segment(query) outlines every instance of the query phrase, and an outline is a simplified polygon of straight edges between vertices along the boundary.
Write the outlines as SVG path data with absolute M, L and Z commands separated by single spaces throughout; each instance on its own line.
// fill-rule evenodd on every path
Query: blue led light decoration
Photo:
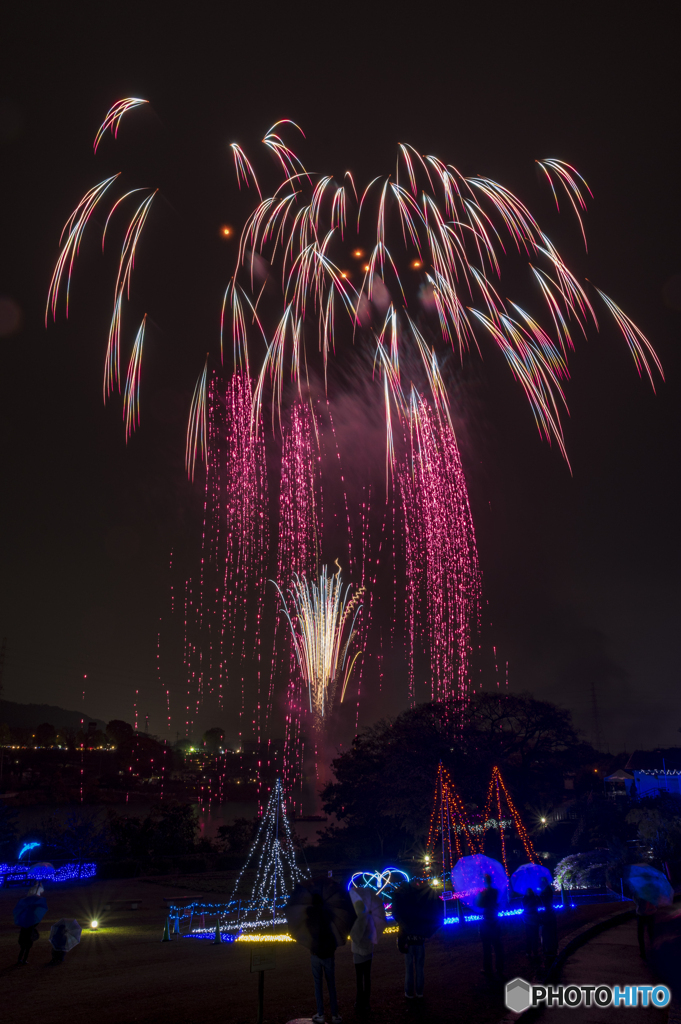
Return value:
M 24 843 L 18 855 L 18 860 L 21 860 L 24 855 L 32 850 L 41 846 L 41 842 L 36 841 Z
M 284 791 L 281 780 L 277 779 L 261 824 L 254 842 L 234 886 L 231 898 L 231 907 L 238 903 L 236 926 L 240 929 L 251 931 L 277 925 L 287 925 L 283 910 L 295 885 L 307 876 L 297 865 L 293 836 L 286 816 Z M 245 872 L 255 866 L 257 870 L 251 896 L 248 902 L 236 899 Z M 230 920 L 222 925 L 232 930 L 236 923 Z
M 401 869 L 388 867 L 381 871 L 358 871 L 352 875 L 347 887 L 348 891 L 352 888 L 358 889 L 370 887 L 377 895 L 382 897 L 389 902 L 396 888 L 405 882 L 409 882 L 409 875 Z
M 536 863 L 526 863 L 517 868 L 510 878 L 512 889 L 523 897 L 530 889 L 538 895 L 544 891 L 548 884 L 550 887 L 553 883 L 552 875 L 548 868 Z
M 97 873 L 97 864 L 92 862 L 68 862 L 55 869 L 52 865 L 46 864 L 31 865 L 28 861 L 14 864 L 0 863 L 0 887 L 6 884 L 17 884 L 34 880 L 48 880 L 52 883 L 57 883 L 94 878 Z

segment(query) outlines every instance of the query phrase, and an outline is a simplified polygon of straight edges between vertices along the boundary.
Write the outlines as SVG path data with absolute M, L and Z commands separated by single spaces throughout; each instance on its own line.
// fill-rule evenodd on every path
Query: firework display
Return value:
M 350 170 L 339 176 L 308 172 L 294 147 L 305 144 L 301 128 L 282 119 L 261 139 L 273 167 L 257 170 L 242 145 L 231 144 L 241 207 L 254 199 L 244 218 L 215 343 L 194 391 L 187 434 L 186 467 L 191 480 L 205 463 L 205 511 L 200 570 L 185 587 L 185 663 L 189 705 L 239 678 L 243 723 L 260 740 L 277 710 L 277 679 L 284 685 L 287 749 L 300 751 L 304 713 L 319 727 L 346 689 L 358 653 L 357 691 L 369 660 L 368 637 L 381 586 L 396 610 L 399 592 L 404 627 L 391 626 L 391 640 L 405 647 L 409 700 L 466 697 L 479 622 L 481 583 L 475 534 L 455 425 L 461 413 L 451 398 L 458 368 L 487 345 L 500 352 L 527 399 L 540 434 L 567 456 L 563 425 L 568 358 L 579 335 L 599 326 L 590 295 L 599 297 L 624 338 L 638 371 L 653 384 L 662 367 L 648 339 L 611 298 L 579 281 L 525 204 L 506 187 L 484 176 L 466 176 L 453 165 L 400 143 L 394 173 L 381 175 L 359 189 Z M 63 292 L 67 317 L 74 264 L 85 230 L 111 196 L 102 242 L 133 193 L 142 192 L 122 236 L 104 364 L 104 400 L 121 390 L 121 351 L 129 336 L 125 311 L 137 251 L 158 190 L 122 187 L 116 172 L 87 191 L 64 226 L 45 313 L 56 318 Z M 556 158 L 536 162 L 557 201 L 566 195 L 586 244 L 584 220 L 590 190 L 576 168 Z M 122 396 L 126 441 L 139 423 L 145 318 L 134 340 Z M 113 104 L 94 139 L 98 161 L 110 149 L 102 141 L 148 101 L 130 97 Z M 521 304 L 501 296 L 506 263 L 529 263 L 530 297 Z M 370 457 L 372 416 L 380 414 L 385 479 L 378 481 Z M 328 576 L 319 563 L 347 557 L 351 583 L 341 590 L 340 574 Z M 272 609 L 266 638 L 266 580 L 273 575 L 282 603 Z M 358 633 L 354 630 L 363 589 L 370 591 Z M 261 679 L 263 650 L 273 652 L 268 680 Z M 343 430 L 333 424 L 338 407 L 346 410 Z M 243 668 L 251 662 L 248 696 Z
M 192 430 L 203 438 L 207 453 L 200 572 L 197 578 L 186 582 L 184 663 L 187 675 L 187 721 L 194 719 L 202 700 L 213 693 L 221 707 L 225 690 L 228 686 L 241 688 L 241 731 L 258 733 L 261 718 L 257 713 L 260 696 L 261 623 L 265 594 L 269 529 L 267 480 L 264 443 L 251 429 L 252 390 L 250 377 L 239 369 L 227 381 L 205 368 L 192 401 Z M 250 679 L 258 693 L 255 708 L 246 705 L 243 666 L 247 660 L 253 670 Z M 188 459 L 194 449 L 188 447 Z
M 289 592 L 292 604 L 292 613 L 288 609 L 285 598 L 281 590 L 282 606 L 289 623 L 299 668 L 308 690 L 309 708 L 318 729 L 330 711 L 337 689 L 342 703 L 352 670 L 360 652 L 349 658 L 349 651 L 355 632 L 355 623 L 361 608 L 361 597 L 364 591 L 362 586 L 350 597 L 350 584 L 343 590 L 340 571 L 329 577 L 325 566 L 317 581 L 309 581 L 295 573 L 292 587 Z
M 99 145 L 108 128 L 116 139 L 121 120 L 126 112 L 138 106 L 148 103 L 148 100 L 130 97 L 116 102 L 109 110 L 105 119 L 98 131 L 93 144 L 93 149 L 96 154 Z
M 430 645 L 431 697 L 435 700 L 448 698 L 454 685 L 461 695 L 465 694 L 472 651 L 472 635 L 477 624 L 480 594 L 480 577 L 473 524 L 456 438 L 448 420 L 413 393 L 409 420 L 411 440 L 410 464 L 401 468 L 399 479 L 406 524 L 405 535 L 407 614 L 409 640 L 410 697 L 415 694 L 414 657 L 421 604 L 425 604 L 425 621 Z
M 123 414 L 126 426 L 126 442 L 139 424 L 139 398 L 140 372 L 146 319 L 145 315 L 134 342 L 127 375 L 123 400 Z

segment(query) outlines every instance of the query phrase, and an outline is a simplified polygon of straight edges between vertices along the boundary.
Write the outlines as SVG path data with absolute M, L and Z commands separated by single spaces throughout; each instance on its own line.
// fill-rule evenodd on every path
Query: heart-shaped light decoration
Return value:
M 380 896 L 390 897 L 396 888 L 405 881 L 409 881 L 409 875 L 400 869 L 392 868 L 386 868 L 382 871 L 364 871 L 356 872 L 351 878 L 348 888 L 370 888 Z

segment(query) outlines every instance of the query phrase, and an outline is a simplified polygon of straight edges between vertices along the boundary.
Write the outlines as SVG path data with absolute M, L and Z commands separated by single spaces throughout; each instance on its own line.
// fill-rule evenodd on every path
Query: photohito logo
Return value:
M 576 985 L 558 986 L 532 985 L 520 977 L 506 984 L 505 1001 L 507 1008 L 517 1013 L 539 1005 L 575 1008 L 582 1006 L 614 1007 L 651 1007 L 664 1008 L 670 1003 L 670 991 L 666 985 L 617 985 L 613 986 L 599 985 Z

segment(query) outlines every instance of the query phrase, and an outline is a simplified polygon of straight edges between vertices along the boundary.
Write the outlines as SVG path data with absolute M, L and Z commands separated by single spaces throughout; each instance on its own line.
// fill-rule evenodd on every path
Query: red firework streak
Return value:
M 319 562 L 320 528 L 322 517 L 322 504 L 319 441 L 317 418 L 312 405 L 298 400 L 291 409 L 289 425 L 283 429 L 279 515 L 279 542 L 277 562 L 277 583 L 283 590 L 289 585 L 294 574 L 306 575 L 316 574 Z M 274 678 L 277 668 L 284 668 L 288 677 L 285 720 L 285 739 L 283 776 L 284 787 L 292 796 L 295 807 L 296 791 L 302 797 L 304 741 L 302 728 L 305 711 L 302 688 L 302 677 L 296 667 L 294 651 L 289 632 L 278 610 L 275 628 L 271 681 L 268 697 L 268 715 L 272 707 Z
M 308 173 L 295 151 L 303 130 L 284 118 L 261 138 L 268 156 L 276 158 L 276 179 L 268 183 L 240 145 L 232 144 L 238 187 L 252 190 L 253 204 L 243 223 L 223 307 L 219 340 L 222 365 L 224 320 L 230 316 L 235 369 L 228 383 L 204 370 L 191 403 L 186 465 L 192 479 L 198 454 L 207 464 L 201 571 L 185 587 L 186 730 L 192 728 L 200 701 L 228 685 L 241 687 L 240 733 L 262 740 L 275 702 L 271 681 L 264 693 L 261 683 L 261 625 L 264 609 L 269 531 L 265 458 L 261 436 L 264 402 L 282 449 L 276 582 L 286 588 L 293 573 L 316 574 L 320 558 L 321 496 L 319 417 L 309 402 L 310 365 L 326 391 L 336 350 L 375 352 L 374 372 L 361 381 L 376 408 L 385 405 L 386 479 L 397 482 L 376 545 L 368 551 L 370 489 L 362 503 L 362 578 L 368 589 L 362 646 L 365 654 L 379 568 L 387 562 L 386 534 L 403 528 L 406 580 L 405 608 L 410 701 L 426 695 L 416 687 L 429 685 L 432 700 L 464 697 L 469 687 L 472 640 L 479 621 L 480 575 L 468 497 L 441 369 L 446 359 L 464 364 L 486 347 L 499 352 L 526 397 L 539 432 L 568 458 L 561 418 L 567 410 L 568 359 L 578 340 L 599 327 L 592 301 L 601 302 L 624 339 L 639 374 L 653 383 L 663 368 L 649 340 L 616 303 L 597 288 L 580 282 L 526 205 L 505 186 L 484 176 L 467 176 L 451 164 L 400 142 L 394 174 L 383 173 L 358 190 L 352 173 Z M 108 210 L 102 235 L 120 233 L 120 249 L 105 363 L 104 397 L 119 389 L 121 350 L 132 345 L 125 402 L 127 436 L 138 423 L 143 354 L 141 333 L 135 344 L 127 321 L 133 270 L 150 218 L 162 215 L 153 184 L 129 188 L 115 172 L 88 189 L 66 222 L 48 295 L 46 318 L 68 304 L 74 266 L 85 231 L 94 231 L 95 211 Z M 277 621 L 273 671 L 286 676 L 287 789 L 302 745 L 300 683 Z M 537 162 L 557 202 L 564 194 L 584 240 L 588 185 L 573 165 L 552 156 Z M 121 119 L 137 117 L 147 100 L 130 96 L 113 103 L 98 131 L 94 148 L 100 160 L 113 151 Z M 530 290 L 522 305 L 504 297 L 506 264 L 519 257 L 528 270 Z M 415 679 L 415 653 L 429 651 L 430 682 Z M 249 329 L 257 331 L 260 357 L 249 360 Z M 127 229 L 118 219 L 129 208 Z

